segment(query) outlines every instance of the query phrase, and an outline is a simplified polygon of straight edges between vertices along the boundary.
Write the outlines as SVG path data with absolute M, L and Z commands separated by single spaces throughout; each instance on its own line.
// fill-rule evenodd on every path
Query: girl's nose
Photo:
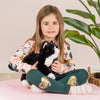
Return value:
M 53 27 L 53 25 L 49 25 L 49 29 L 52 29 Z

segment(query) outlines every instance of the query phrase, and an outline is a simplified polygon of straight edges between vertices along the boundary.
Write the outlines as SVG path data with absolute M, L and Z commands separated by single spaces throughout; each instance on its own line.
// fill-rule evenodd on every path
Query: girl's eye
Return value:
M 57 22 L 52 23 L 55 25 L 57 25 Z
M 48 23 L 44 23 L 44 25 L 48 25 Z

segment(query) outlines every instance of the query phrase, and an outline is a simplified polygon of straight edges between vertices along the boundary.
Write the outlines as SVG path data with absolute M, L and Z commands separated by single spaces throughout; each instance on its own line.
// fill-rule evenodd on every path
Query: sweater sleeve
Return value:
M 31 65 L 30 65 L 26 63 L 24 63 L 22 62 L 23 58 L 31 52 L 32 52 L 32 48 L 34 45 L 34 41 L 30 40 L 31 41 L 27 41 L 22 47 L 23 48 L 18 49 L 15 53 L 10 59 L 9 61 L 9 65 L 15 70 L 13 71 L 19 72 L 25 74 L 31 69 Z
M 66 73 L 73 70 L 74 68 L 75 70 L 75 64 L 73 63 L 72 54 L 70 48 L 70 46 L 69 45 L 65 45 L 64 43 L 64 59 L 65 63 L 63 64 L 61 64 L 61 68 L 59 72 L 57 73 L 61 74 Z

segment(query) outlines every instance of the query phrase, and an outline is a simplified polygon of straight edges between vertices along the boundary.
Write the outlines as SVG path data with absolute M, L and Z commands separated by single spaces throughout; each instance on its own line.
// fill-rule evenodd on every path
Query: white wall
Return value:
M 41 7 L 46 6 L 44 5 L 51 4 L 57 6 L 61 12 L 63 16 L 67 16 L 76 18 L 80 19 L 89 23 L 91 23 L 91 21 L 84 20 L 84 19 L 74 15 L 66 13 L 65 10 L 66 9 L 78 9 L 86 11 L 85 10 L 85 9 L 78 0 L 0 0 L 0 72 L 12 72 L 8 69 L 7 65 L 10 58 L 15 52 L 18 49 L 22 46 L 27 39 L 33 36 L 35 29 L 36 16 Z M 82 67 L 87 68 L 88 66 L 92 66 L 95 69 L 100 69 L 100 61 L 94 51 L 90 48 L 86 46 L 77 44 L 67 39 L 68 42 L 70 43 L 74 61 L 77 67 L 80 68 Z M 65 28 L 72 29 L 74 29 L 73 28 L 67 25 L 65 25 Z M 100 40 L 96 39 L 96 41 L 98 42 L 99 48 L 100 46 Z M 97 15 L 94 9 L 92 8 L 91 7 L 92 12 L 96 14 Z M 96 16 L 98 21 L 100 20 L 98 16 Z M 86 2 L 86 0 L 82 0 L 85 2 Z M 81 33 L 83 34 L 82 31 Z

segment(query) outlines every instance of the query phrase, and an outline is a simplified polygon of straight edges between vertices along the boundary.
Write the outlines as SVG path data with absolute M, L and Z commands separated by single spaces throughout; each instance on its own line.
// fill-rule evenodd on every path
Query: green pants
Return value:
M 31 85 L 33 84 L 39 88 L 49 92 L 60 93 L 64 94 L 68 94 L 70 89 L 70 86 L 76 86 L 84 84 L 87 80 L 88 78 L 88 74 L 86 70 L 82 69 L 76 69 L 72 71 L 68 72 L 64 74 L 58 75 L 60 74 L 56 74 L 56 80 L 50 78 L 41 73 L 39 70 L 31 69 L 33 70 L 31 70 L 27 73 L 26 78 L 29 84 Z

